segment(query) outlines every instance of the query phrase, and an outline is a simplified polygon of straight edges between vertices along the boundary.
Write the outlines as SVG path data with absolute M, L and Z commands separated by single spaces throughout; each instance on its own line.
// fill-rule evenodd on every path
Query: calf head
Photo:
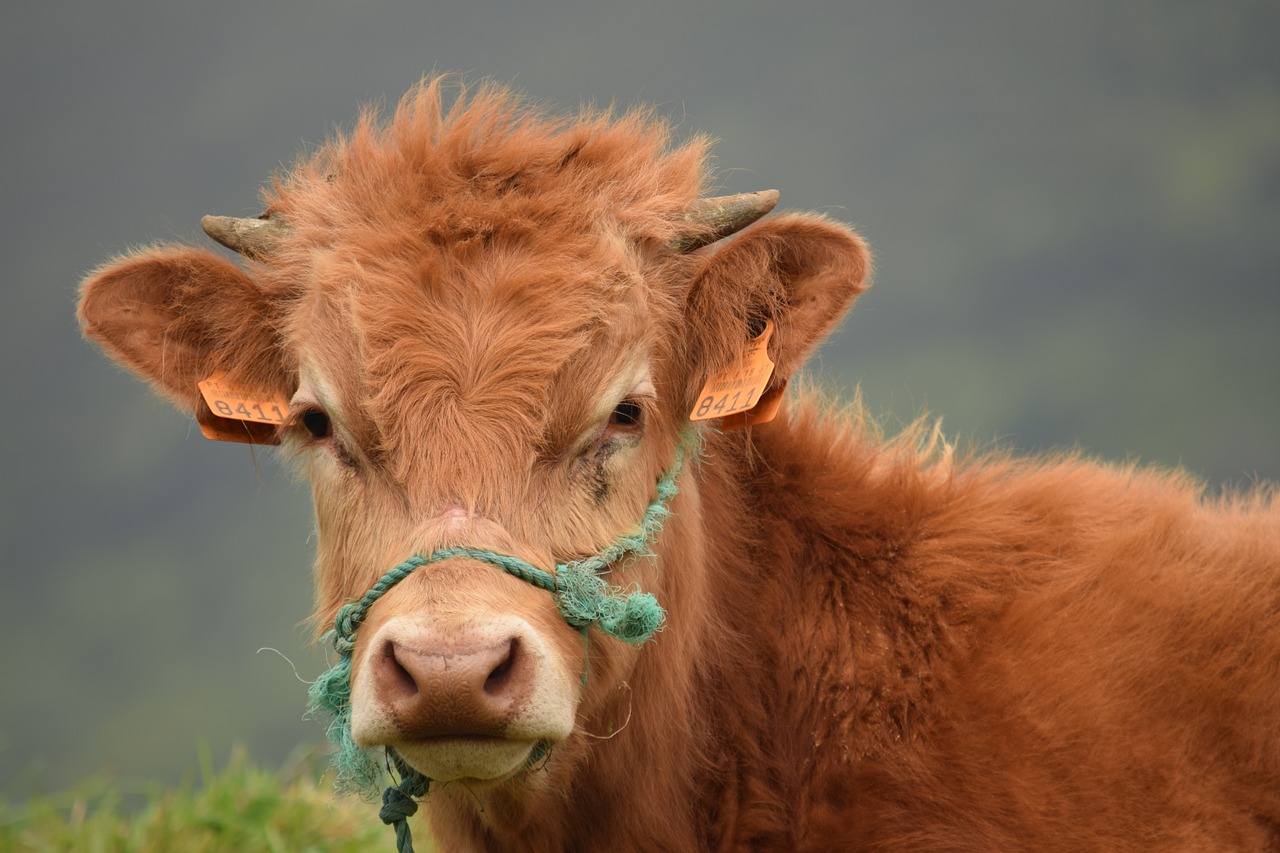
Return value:
M 317 518 L 316 617 L 321 627 L 404 559 L 458 545 L 510 556 L 548 570 L 559 561 L 591 554 L 635 529 L 674 459 L 699 390 L 710 375 L 735 362 L 761 327 L 772 322 L 773 384 L 785 382 L 863 288 L 868 262 L 861 242 L 847 230 L 816 216 L 775 216 L 716 249 L 700 248 L 764 213 L 772 200 L 717 218 L 701 203 L 707 142 L 700 138 L 672 148 L 665 127 L 642 114 L 555 120 L 527 112 L 504 91 L 486 90 L 442 110 L 438 81 L 409 93 L 388 123 L 367 113 L 354 130 L 296 165 L 266 192 L 267 211 L 258 223 L 210 219 L 206 229 L 246 257 L 242 265 L 194 248 L 161 245 L 115 259 L 85 280 L 79 316 L 86 334 L 182 407 L 200 408 L 197 384 L 217 370 L 251 393 L 288 402 L 278 439 L 311 481 Z M 567 624 L 548 592 L 488 563 L 459 555 L 413 572 L 374 603 L 354 637 L 350 707 L 353 739 L 362 747 L 392 747 L 406 763 L 431 779 L 472 779 L 474 788 L 551 784 L 531 779 L 529 760 L 555 745 L 542 778 L 561 781 L 592 747 L 579 735 L 628 685 L 635 714 L 644 714 L 647 685 L 635 672 L 639 655 L 661 656 L 647 671 L 677 681 L 710 596 L 704 571 L 706 540 L 692 466 L 685 466 L 680 494 L 652 556 L 611 565 L 610 583 L 649 591 L 668 609 L 669 621 L 659 643 L 640 649 Z

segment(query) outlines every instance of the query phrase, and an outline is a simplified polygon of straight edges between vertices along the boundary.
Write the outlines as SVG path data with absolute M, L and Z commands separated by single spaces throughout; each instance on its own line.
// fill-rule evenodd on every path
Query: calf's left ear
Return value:
M 685 302 L 692 365 L 686 396 L 691 401 L 708 377 L 741 359 L 749 341 L 771 320 L 775 328 L 768 351 L 776 366 L 771 386 L 783 385 L 800 367 L 815 347 L 836 327 L 857 296 L 869 286 L 870 258 L 865 243 L 847 227 L 817 215 L 790 214 L 779 216 L 755 226 L 710 256 L 695 274 Z

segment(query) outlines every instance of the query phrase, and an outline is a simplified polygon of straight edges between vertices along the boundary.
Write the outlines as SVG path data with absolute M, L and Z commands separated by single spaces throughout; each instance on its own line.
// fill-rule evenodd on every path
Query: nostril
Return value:
M 506 654 L 496 667 L 494 667 L 485 680 L 483 687 L 485 693 L 491 695 L 497 695 L 502 693 L 506 690 L 519 655 L 519 642 L 518 638 L 512 638 L 509 643 Z
M 418 682 L 397 656 L 397 645 L 393 642 L 389 641 L 384 644 L 379 669 L 384 685 L 397 695 L 408 696 L 415 696 L 419 690 Z

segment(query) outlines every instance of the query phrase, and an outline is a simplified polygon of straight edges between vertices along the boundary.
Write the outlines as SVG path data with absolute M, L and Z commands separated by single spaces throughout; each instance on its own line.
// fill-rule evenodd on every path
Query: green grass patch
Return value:
M 127 792 L 113 780 L 91 779 L 62 794 L 14 803 L 0 801 L 0 851 L 76 851 L 80 853 L 213 853 L 223 851 L 239 853 L 352 853 L 395 849 L 394 833 L 377 819 L 378 805 L 355 798 L 334 795 L 331 776 L 322 776 L 309 764 L 275 773 L 253 767 L 239 748 L 221 772 L 215 772 L 205 750 L 201 752 L 201 783 L 185 783 L 176 790 L 166 790 L 158 785 L 146 786 L 141 806 L 126 806 L 138 789 Z M 417 850 L 429 853 L 425 826 L 414 825 Z

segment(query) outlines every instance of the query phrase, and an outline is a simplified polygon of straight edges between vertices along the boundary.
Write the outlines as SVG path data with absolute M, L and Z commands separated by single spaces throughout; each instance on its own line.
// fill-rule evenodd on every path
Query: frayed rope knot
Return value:
M 309 712 L 320 712 L 332 718 L 326 734 L 336 747 L 333 761 L 340 790 L 368 792 L 376 790 L 383 771 L 371 755 L 356 744 L 351 731 L 351 661 L 356 633 L 372 606 L 389 590 L 419 567 L 461 556 L 493 565 L 554 595 L 560 613 L 570 625 L 584 630 L 592 625 L 623 642 L 639 646 L 662 628 L 666 613 L 651 593 L 630 591 L 608 584 L 600 575 L 625 556 L 652 556 L 649 543 L 661 530 L 670 512 L 666 504 L 677 494 L 677 481 L 687 452 L 696 454 L 697 434 L 688 430 L 680 439 L 672 465 L 657 483 L 655 499 L 649 504 L 638 528 L 591 557 L 558 564 L 552 574 L 514 556 L 471 547 L 453 547 L 409 558 L 385 574 L 362 598 L 339 609 L 333 630 L 326 636 L 333 644 L 339 660 L 309 688 Z M 380 818 L 395 829 L 398 853 L 413 853 L 408 818 L 419 809 L 415 798 L 425 797 L 431 781 L 406 764 L 392 749 L 387 750 L 402 780 L 383 792 Z
M 665 613 L 652 594 L 641 592 L 626 594 L 617 588 L 609 585 L 598 575 L 585 567 L 567 566 L 557 573 L 557 605 L 562 615 L 568 623 L 576 627 L 585 627 L 595 623 L 604 632 L 626 643 L 638 645 L 649 639 L 663 624 Z

